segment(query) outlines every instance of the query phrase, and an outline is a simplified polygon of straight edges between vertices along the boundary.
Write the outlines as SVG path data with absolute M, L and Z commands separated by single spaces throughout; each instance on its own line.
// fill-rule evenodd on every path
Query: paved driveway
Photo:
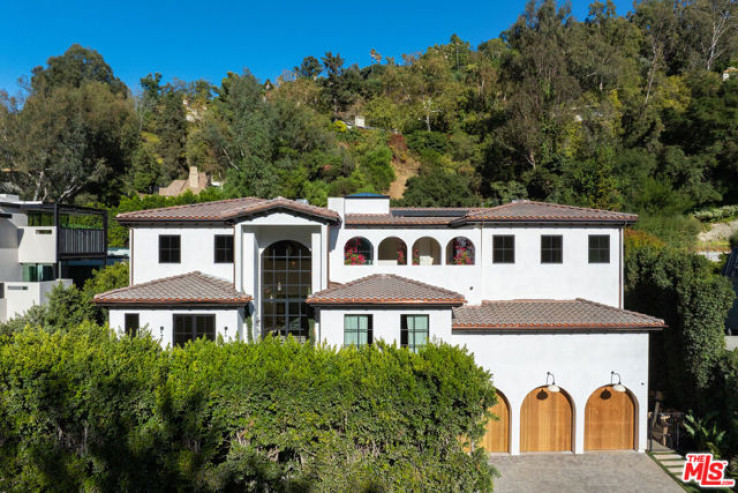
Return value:
M 522 493 L 567 492 L 565 493 L 599 492 L 683 493 L 682 488 L 647 455 L 634 452 L 614 452 L 612 453 L 591 453 L 582 455 L 562 454 L 532 454 L 520 456 L 493 456 L 490 461 L 500 473 L 501 477 L 495 480 L 494 489 L 495 493 L 505 493 L 509 492 Z

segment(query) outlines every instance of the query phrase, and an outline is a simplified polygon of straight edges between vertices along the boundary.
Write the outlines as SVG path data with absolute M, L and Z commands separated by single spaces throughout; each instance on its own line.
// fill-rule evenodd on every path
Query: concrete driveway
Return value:
M 582 455 L 564 454 L 531 454 L 520 456 L 492 456 L 490 461 L 502 476 L 495 480 L 494 489 L 496 493 L 514 492 L 519 493 L 568 492 L 566 493 L 598 492 L 683 493 L 683 489 L 646 454 L 634 452 L 614 452 L 610 453 L 591 453 Z

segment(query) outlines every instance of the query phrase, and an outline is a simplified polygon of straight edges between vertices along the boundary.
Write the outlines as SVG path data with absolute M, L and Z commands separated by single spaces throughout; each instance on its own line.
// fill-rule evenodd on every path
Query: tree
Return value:
M 33 93 L 21 108 L 6 99 L 6 109 L 0 116 L 0 151 L 3 167 L 10 169 L 13 183 L 22 196 L 31 200 L 46 200 L 69 201 L 82 192 L 90 194 L 104 202 L 109 202 L 119 195 L 130 160 L 131 151 L 136 148 L 135 119 L 131 100 L 112 92 L 105 84 L 98 82 L 85 82 L 80 87 L 60 86 L 45 92 Z
M 298 77 L 310 79 L 315 80 L 320 74 L 323 70 L 323 66 L 315 57 L 309 56 L 304 58 L 299 67 L 295 67 L 294 70 Z
M 724 322 L 735 295 L 728 281 L 721 276 L 713 273 L 707 261 L 703 257 L 680 251 L 648 246 L 626 249 L 626 266 L 625 305 L 628 309 L 644 311 L 664 319 L 669 327 L 656 336 L 652 344 L 651 364 L 652 388 L 667 391 L 667 401 L 672 405 L 685 409 L 704 410 L 707 394 L 713 382 L 716 368 L 724 354 Z
M 441 168 L 435 165 L 429 172 L 408 179 L 407 188 L 399 205 L 406 207 L 469 207 L 478 205 L 479 201 L 470 190 L 469 180 L 458 174 L 447 173 Z
M 126 97 L 128 93 L 128 88 L 114 74 L 111 68 L 97 51 L 83 47 L 78 44 L 73 44 L 63 55 L 48 58 L 46 68 L 39 66 L 32 69 L 31 87 L 34 94 L 42 93 L 47 95 L 59 87 L 68 87 L 79 88 L 87 82 L 99 82 L 108 86 L 111 92 Z

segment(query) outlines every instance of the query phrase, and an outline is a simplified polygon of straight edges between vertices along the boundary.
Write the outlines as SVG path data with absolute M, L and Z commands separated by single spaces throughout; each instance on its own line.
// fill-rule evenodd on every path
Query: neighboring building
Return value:
M 187 179 L 175 180 L 170 183 L 167 187 L 160 188 L 158 192 L 160 196 L 166 196 L 171 197 L 178 196 L 189 190 L 194 194 L 198 194 L 203 190 L 209 187 L 211 183 L 207 174 L 199 172 L 197 166 L 189 166 L 189 174 Z
M 68 286 L 74 283 L 81 285 L 91 274 L 92 269 L 105 265 L 106 256 L 107 218 L 105 211 L 52 203 L 20 201 L 17 195 L 0 194 L 0 323 L 21 315 L 33 305 L 45 303 L 48 294 L 58 282 Z
M 326 209 L 281 198 L 269 200 L 246 198 L 119 214 L 118 222 L 130 228 L 131 286 L 99 295 L 95 302 L 110 308 L 110 326 L 129 333 L 146 326 L 164 347 L 200 337 L 246 340 L 272 334 L 306 340 L 311 337 L 335 346 L 370 344 L 380 338 L 415 350 L 434 339 L 467 346 L 478 364 L 489 370 L 501 399 L 493 411 L 502 418 L 489 424 L 483 445 L 493 452 L 573 451 L 646 448 L 647 421 L 649 332 L 663 329 L 664 321 L 623 309 L 623 229 L 637 220 L 636 215 L 525 201 L 489 208 L 430 209 L 426 208 L 390 208 L 388 196 L 359 194 L 330 200 Z

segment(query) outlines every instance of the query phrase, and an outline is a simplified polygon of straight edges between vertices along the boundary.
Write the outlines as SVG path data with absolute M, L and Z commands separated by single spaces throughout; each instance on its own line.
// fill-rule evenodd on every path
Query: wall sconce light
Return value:
M 613 382 L 613 377 L 617 375 L 617 383 L 613 386 L 613 390 L 614 390 L 621 393 L 626 391 L 626 388 L 622 385 L 621 381 L 621 377 L 620 374 L 614 371 L 611 371 L 611 385 Z
M 547 372 L 546 381 L 546 385 L 547 389 L 551 392 L 556 393 L 560 391 L 560 389 L 556 384 L 555 380 L 555 376 L 551 372 Z M 549 383 L 549 377 L 551 381 L 550 385 Z
M 164 326 L 160 326 L 160 338 L 163 339 Z
M 228 327 L 226 326 L 224 328 L 225 336 L 226 340 L 228 337 Z

